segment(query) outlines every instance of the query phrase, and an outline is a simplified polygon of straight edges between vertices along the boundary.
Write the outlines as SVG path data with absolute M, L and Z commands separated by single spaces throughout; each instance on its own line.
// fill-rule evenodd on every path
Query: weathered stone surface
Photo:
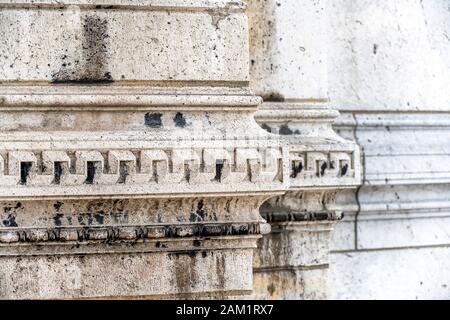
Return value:
M 449 264 L 450 260 L 448 246 L 443 247 L 401 248 L 390 250 L 332 253 L 330 261 L 330 298 L 336 299 L 448 299 L 450 292 L 450 279 L 448 275 Z
M 340 210 L 335 207 L 335 198 L 338 191 L 359 185 L 361 181 L 361 172 L 359 148 L 355 143 L 343 139 L 334 132 L 331 125 L 340 113 L 329 108 L 327 101 L 327 11 L 324 1 L 252 1 L 249 8 L 250 28 L 251 87 L 265 99 L 255 116 L 260 126 L 273 134 L 280 134 L 289 144 L 289 168 L 290 190 L 285 195 L 269 199 L 261 208 L 261 214 L 272 225 L 272 232 L 260 241 L 261 246 L 254 259 L 255 275 L 255 298 L 300 299 L 324 299 L 328 297 L 328 260 L 331 228 L 334 221 L 342 217 Z
M 287 143 L 261 129 L 252 116 L 261 100 L 249 90 L 248 29 L 244 3 L 239 1 L 127 0 L 92 1 L 0 1 L 0 71 L 0 298 L 196 298 L 249 295 L 252 288 L 252 253 L 260 236 L 270 230 L 259 214 L 258 207 L 269 196 L 282 194 L 289 186 Z
M 444 1 L 401 1 L 397 2 L 332 1 L 330 23 L 335 32 L 330 33 L 329 67 L 330 103 L 342 112 L 334 128 L 344 137 L 355 140 L 361 145 L 364 168 L 364 183 L 357 193 L 336 201 L 345 215 L 344 221 L 336 225 L 333 235 L 333 252 L 331 297 L 339 299 L 363 298 L 368 299 L 448 299 L 448 246 L 450 242 L 449 199 L 449 174 L 446 164 L 449 156 L 449 116 L 450 96 L 447 87 L 450 79 L 448 34 L 450 34 L 448 3 Z
M 450 32 L 448 3 L 444 0 L 352 1 L 235 0 L 0 0 L 0 298 L 258 298 L 263 299 L 448 298 L 449 192 L 449 132 Z
M 0 1 L 0 26 L 2 37 L 0 48 L 3 57 L 0 61 L 1 81 L 46 81 L 56 83 L 104 83 L 152 80 L 159 81 L 248 81 L 248 52 L 241 47 L 247 44 L 246 16 L 242 12 L 243 5 L 238 1 L 107 1 L 100 2 L 64 0 L 60 1 Z
M 122 253 L 118 250 L 101 253 L 81 255 L 47 255 L 12 257 L 8 256 L 0 257 L 2 272 L 0 276 L 0 297 L 4 299 L 57 298 L 113 298 L 122 297 L 147 298 L 180 297 L 211 296 L 222 297 L 234 293 L 243 293 L 252 291 L 252 277 L 251 266 L 252 248 L 233 249 L 221 250 L 210 249 L 197 251 L 191 250 L 171 252 Z
M 329 6 L 330 18 L 329 49 L 329 62 L 328 75 L 330 104 L 340 110 L 380 110 L 391 112 L 396 110 L 409 111 L 431 111 L 435 110 L 448 111 L 450 103 L 448 91 L 448 81 L 450 70 L 450 46 L 448 41 L 450 26 L 448 2 L 444 0 L 405 0 L 397 2 L 386 0 L 378 2 L 363 0 L 352 1 L 346 0 L 332 0 Z
M 328 298 L 326 290 L 328 286 L 327 282 L 328 276 L 328 272 L 327 268 L 313 268 L 304 270 L 299 269 L 295 270 L 277 270 L 277 272 L 260 272 L 256 269 L 254 272 L 254 299 L 289 300 L 320 300 Z
M 251 86 L 257 94 L 262 96 L 265 101 L 279 101 L 305 99 L 327 99 L 327 26 L 326 1 L 255 0 L 251 0 L 248 7 L 250 27 L 250 77 Z

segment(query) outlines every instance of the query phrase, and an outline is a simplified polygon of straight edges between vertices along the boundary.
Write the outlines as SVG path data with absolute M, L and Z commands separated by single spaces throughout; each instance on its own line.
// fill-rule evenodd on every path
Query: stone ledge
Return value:
M 41 111 L 84 110 L 97 111 L 118 110 L 128 111 L 157 109 L 164 110 L 205 111 L 209 110 L 256 111 L 258 106 L 262 101 L 260 97 L 252 95 L 250 91 L 240 86 L 243 82 L 221 82 L 219 87 L 201 87 L 193 86 L 191 81 L 174 82 L 170 88 L 170 83 L 164 83 L 164 87 L 155 86 L 154 82 L 145 81 L 140 85 L 120 85 L 120 81 L 116 84 L 91 86 L 76 84 L 72 85 L 62 84 L 52 85 L 38 84 L 21 84 L 4 82 L 0 87 L 0 111 L 23 111 L 27 110 L 34 111 Z M 236 83 L 239 87 L 232 87 Z M 226 83 L 227 87 L 222 86 Z

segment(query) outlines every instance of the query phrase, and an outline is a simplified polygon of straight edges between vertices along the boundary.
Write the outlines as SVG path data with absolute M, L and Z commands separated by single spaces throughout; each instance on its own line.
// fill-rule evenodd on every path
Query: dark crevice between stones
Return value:
M 96 162 L 90 161 L 88 161 L 87 164 L 87 176 L 85 182 L 87 184 L 93 184 L 95 176 L 97 169 Z
M 222 176 L 224 165 L 224 161 L 218 160 L 216 162 L 216 173 L 214 179 L 215 181 L 219 181 L 220 182 L 222 178 Z
M 31 162 L 21 162 L 20 165 L 20 184 L 26 184 L 31 171 L 33 166 L 33 163 Z

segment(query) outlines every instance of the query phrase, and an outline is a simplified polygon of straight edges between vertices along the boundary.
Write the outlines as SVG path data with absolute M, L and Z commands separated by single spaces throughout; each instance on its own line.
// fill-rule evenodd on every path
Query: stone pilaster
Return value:
M 257 122 L 268 131 L 282 136 L 289 145 L 289 163 L 290 191 L 285 195 L 268 200 L 261 208 L 261 214 L 272 225 L 272 232 L 261 239 L 258 253 L 254 259 L 254 296 L 258 298 L 303 299 L 325 299 L 328 295 L 328 264 L 331 232 L 334 222 L 342 217 L 342 213 L 336 208 L 335 199 L 339 191 L 357 186 L 361 180 L 359 147 L 354 143 L 343 139 L 332 130 L 332 124 L 339 113 L 329 108 L 327 94 L 327 14 L 325 1 L 256 1 L 250 1 L 251 43 L 250 47 L 251 75 L 251 88 L 264 98 L 264 103 L 256 115 Z
M 87 1 L 83 0 L 41 1 L 0 1 L 0 83 L 0 298 L 210 297 L 249 294 L 252 289 L 252 256 L 257 240 L 270 229 L 259 214 L 260 204 L 269 197 L 282 194 L 289 185 L 288 150 L 285 142 L 261 129 L 252 117 L 260 101 L 248 88 L 249 75 L 248 32 L 245 4 L 239 1 L 127 0 Z

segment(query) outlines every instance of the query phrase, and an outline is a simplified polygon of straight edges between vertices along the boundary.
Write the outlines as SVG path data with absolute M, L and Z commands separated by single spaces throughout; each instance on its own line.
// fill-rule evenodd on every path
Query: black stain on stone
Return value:
M 96 213 L 98 214 L 94 214 L 94 218 L 98 224 L 102 225 L 103 223 L 104 225 L 104 218 L 103 214 L 102 214 Z
M 200 200 L 197 205 L 197 209 L 196 212 L 202 219 L 203 221 L 206 215 L 206 210 L 204 210 L 204 205 L 203 200 Z
M 279 134 L 284 135 L 291 135 L 295 133 L 299 133 L 297 132 L 295 132 L 291 129 L 290 129 L 288 125 L 284 124 L 282 125 L 281 125 L 279 130 Z
M 225 257 L 222 253 L 221 255 L 217 256 L 215 260 L 216 266 L 216 276 L 218 277 L 219 287 L 223 288 L 224 287 L 226 282 L 225 276 L 226 262 Z
M 290 135 L 294 133 L 287 125 L 284 124 L 280 126 L 279 133 L 282 135 Z
M 325 172 L 325 171 L 327 168 L 327 163 L 325 162 L 321 165 L 320 170 L 320 176 L 323 176 Z
M 96 4 L 95 9 L 105 9 L 103 10 L 112 9 L 120 9 L 120 6 L 108 5 L 97 5 Z
M 58 213 L 53 216 L 54 224 L 57 226 L 61 226 L 62 224 L 62 219 L 64 215 L 60 213 Z
M 196 247 L 200 247 L 201 245 L 201 241 L 199 240 L 194 240 L 193 242 L 193 246 Z
M 162 119 L 161 121 L 162 114 L 160 113 L 146 113 L 144 117 L 144 122 L 146 126 L 153 128 L 158 128 L 162 127 Z
M 267 102 L 284 102 L 285 100 L 284 96 L 278 93 L 272 93 L 262 96 L 263 100 Z
M 52 80 L 51 82 L 54 84 L 80 84 L 84 85 L 103 84 L 115 82 L 109 77 L 111 76 L 109 72 L 108 72 L 104 74 L 104 79 L 97 80 L 89 79 L 78 79 L 58 80 Z
M 270 283 L 267 288 L 268 292 L 269 292 L 270 296 L 273 296 L 276 290 L 274 283 Z
M 288 125 L 284 124 L 280 126 L 279 130 L 279 134 L 284 135 L 300 134 L 300 132 L 297 128 L 295 131 L 291 129 Z
M 53 206 L 56 211 L 58 212 L 63 204 L 62 202 L 58 201 L 56 202 L 55 202 Z
M 11 213 L 12 214 L 8 214 L 7 218 L 2 221 L 4 226 L 7 227 L 18 227 L 18 225 L 15 220 L 15 215 Z
M 174 258 L 176 259 L 184 256 L 188 256 L 190 258 L 195 258 L 195 257 L 197 253 L 196 251 L 181 251 L 179 252 L 172 252 L 168 254 L 169 258 Z
M 329 168 L 332 170 L 335 169 L 335 166 L 333 161 L 332 160 L 329 164 Z
M 81 225 L 85 225 L 85 223 L 83 217 L 84 216 L 78 215 L 77 218 L 79 224 Z
M 167 248 L 167 245 L 163 243 L 162 243 L 159 241 L 158 240 L 155 244 L 155 247 L 158 248 Z
M 108 37 L 108 23 L 106 18 L 102 18 L 96 15 L 89 15 L 84 17 L 83 30 L 82 54 L 81 58 L 71 58 L 66 54 L 61 55 L 60 59 L 61 65 L 60 70 L 52 74 L 52 83 L 56 84 L 61 83 L 91 84 L 108 83 L 112 83 L 113 81 L 111 74 L 107 69 Z
M 197 209 L 190 214 L 190 221 L 193 222 L 200 222 L 205 220 L 206 214 L 206 210 L 204 209 L 204 205 L 203 200 L 200 200 L 197 205 Z
M 274 214 L 271 212 L 264 212 L 260 215 L 269 223 L 278 223 L 294 221 L 313 221 L 334 220 L 338 220 L 342 219 L 342 213 L 339 218 L 335 213 L 325 212 L 302 212 L 278 213 Z
M 2 221 L 3 226 L 8 227 L 18 227 L 18 225 L 15 219 L 18 212 L 23 206 L 21 202 L 18 202 L 14 205 L 7 205 L 3 207 L 3 211 L 6 217 Z
M 263 129 L 269 132 L 272 132 L 272 128 L 266 124 L 264 122 L 261 126 Z
M 177 127 L 182 127 L 183 129 L 186 125 L 186 121 L 184 117 L 183 113 L 179 112 L 178 111 L 173 119 Z
M 303 170 L 303 166 L 302 162 L 295 163 L 297 162 L 293 161 L 292 163 L 291 174 L 290 178 L 296 178 L 299 173 Z
M 373 44 L 373 54 L 376 55 L 377 54 L 378 46 L 377 44 Z
M 86 214 L 85 214 L 87 218 L 87 224 L 89 225 L 93 225 L 94 219 L 94 217 L 92 213 L 88 213 Z
M 231 233 L 234 235 L 245 235 L 249 234 L 250 230 L 248 225 L 233 225 L 232 228 Z

